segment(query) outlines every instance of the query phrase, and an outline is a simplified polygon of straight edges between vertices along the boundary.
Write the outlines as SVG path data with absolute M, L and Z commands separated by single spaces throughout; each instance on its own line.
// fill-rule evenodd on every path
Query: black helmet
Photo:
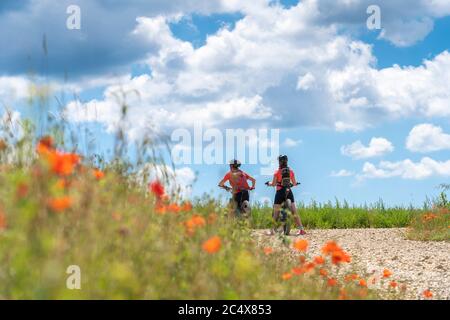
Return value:
M 235 168 L 239 168 L 241 166 L 241 162 L 238 160 L 234 159 L 229 161 L 229 165 L 234 167 Z
M 278 159 L 280 166 L 287 166 L 288 160 L 288 156 L 286 155 L 282 155 L 278 156 Z

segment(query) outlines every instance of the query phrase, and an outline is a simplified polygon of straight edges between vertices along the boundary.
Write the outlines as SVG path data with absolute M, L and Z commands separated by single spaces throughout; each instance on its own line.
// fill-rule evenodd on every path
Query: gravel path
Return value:
M 320 249 L 327 240 L 334 240 L 352 256 L 353 266 L 362 274 L 370 274 L 374 273 L 379 274 L 386 268 L 393 272 L 392 279 L 407 286 L 406 299 L 415 299 L 422 298 L 422 292 L 426 289 L 430 289 L 436 299 L 450 299 L 450 242 L 428 242 L 407 240 L 405 236 L 406 229 L 390 228 L 392 229 L 345 229 L 309 230 L 307 235 L 303 237 L 309 241 L 308 254 L 313 255 L 320 254 Z M 269 246 L 283 250 L 290 256 L 295 258 L 297 254 L 293 249 L 284 247 L 278 238 L 265 235 L 266 230 L 256 230 L 254 235 L 260 245 Z

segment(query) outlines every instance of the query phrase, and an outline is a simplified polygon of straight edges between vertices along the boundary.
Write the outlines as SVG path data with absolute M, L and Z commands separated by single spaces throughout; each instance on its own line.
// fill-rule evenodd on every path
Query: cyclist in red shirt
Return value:
M 288 167 L 288 157 L 285 155 L 280 155 L 278 158 L 279 164 L 279 168 L 274 174 L 273 179 L 271 183 L 267 183 L 267 185 L 272 186 L 276 186 L 276 193 L 274 201 L 274 214 L 273 219 L 276 221 L 278 218 L 281 209 L 281 205 L 285 200 L 286 198 L 291 200 L 291 211 L 293 215 L 295 222 L 296 226 L 298 230 L 295 235 L 302 235 L 306 234 L 303 227 L 300 217 L 297 212 L 293 193 L 291 188 L 283 187 L 282 180 L 284 178 L 288 179 L 291 184 L 295 186 L 297 183 L 293 170 Z M 274 234 L 274 230 L 270 230 L 270 234 Z M 283 176 L 285 171 L 286 177 Z M 289 174 L 287 177 L 287 172 Z M 288 193 L 286 196 L 286 191 Z
M 219 187 L 228 189 L 228 187 L 224 184 L 228 181 L 231 187 L 233 195 L 233 199 L 240 209 L 245 201 L 248 203 L 249 201 L 249 190 L 253 190 L 255 187 L 256 180 L 252 177 L 243 171 L 239 169 L 241 165 L 240 161 L 236 160 L 232 160 L 229 162 L 230 170 L 223 178 L 219 183 Z M 252 184 L 250 187 L 248 184 L 248 179 Z

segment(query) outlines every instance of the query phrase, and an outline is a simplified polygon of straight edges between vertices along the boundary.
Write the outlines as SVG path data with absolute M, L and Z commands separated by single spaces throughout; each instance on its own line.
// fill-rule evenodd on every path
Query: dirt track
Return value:
M 391 228 L 393 229 L 341 229 L 319 230 L 308 230 L 308 234 L 303 237 L 309 241 L 309 255 L 315 255 L 320 254 L 320 249 L 325 242 L 332 239 L 337 241 L 343 248 L 351 254 L 354 265 L 360 273 L 373 274 L 371 273 L 381 274 L 385 267 L 393 272 L 392 279 L 407 285 L 406 298 L 411 299 L 422 298 L 422 293 L 425 289 L 429 289 L 433 292 L 436 299 L 450 299 L 450 242 L 428 242 L 407 240 L 404 235 L 407 229 Z M 271 246 L 275 249 L 279 248 L 284 251 L 290 256 L 294 257 L 298 254 L 292 249 L 284 247 L 278 238 L 265 235 L 266 230 L 258 230 L 253 232 L 260 245 Z

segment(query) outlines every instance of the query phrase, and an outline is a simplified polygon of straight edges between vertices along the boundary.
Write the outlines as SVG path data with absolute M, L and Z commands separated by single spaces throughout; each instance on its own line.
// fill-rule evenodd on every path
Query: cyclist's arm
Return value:
M 277 184 L 277 178 L 275 174 L 273 177 L 272 183 L 271 181 L 270 186 L 276 186 Z
M 256 180 L 252 177 L 253 176 L 247 175 L 247 179 L 251 181 L 251 184 L 252 182 L 251 188 L 254 189 L 256 184 Z
M 294 172 L 292 172 L 291 175 L 291 181 L 294 186 L 298 184 L 297 183 Z
M 223 179 L 219 182 L 218 186 L 220 187 L 224 187 L 225 186 L 225 182 L 229 181 L 229 176 L 227 175 L 225 175 Z

